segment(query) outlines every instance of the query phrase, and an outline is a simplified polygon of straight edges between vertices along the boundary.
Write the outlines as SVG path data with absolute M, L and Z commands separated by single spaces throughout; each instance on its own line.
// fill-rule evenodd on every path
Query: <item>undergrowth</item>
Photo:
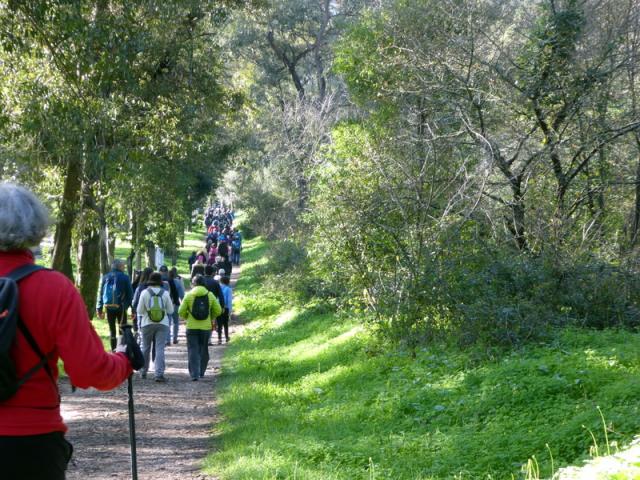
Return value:
M 549 477 L 554 469 L 585 459 L 595 442 L 606 454 L 608 441 L 623 445 L 640 429 L 639 403 L 640 391 L 640 335 L 627 331 L 609 330 L 599 331 L 573 328 L 556 330 L 551 341 L 492 356 L 478 346 L 465 349 L 444 343 L 430 344 L 411 351 L 389 346 L 382 338 L 363 327 L 359 315 L 335 311 L 321 303 L 297 304 L 282 286 L 283 278 L 268 275 L 267 244 L 258 239 L 246 242 L 242 275 L 236 291 L 237 309 L 247 327 L 242 335 L 234 338 L 225 355 L 219 393 L 219 406 L 224 419 L 215 434 L 216 447 L 205 463 L 207 470 L 223 479 L 498 479 L 527 478 L 527 462 L 535 456 L 539 478 Z M 604 413 L 606 430 L 599 411 Z

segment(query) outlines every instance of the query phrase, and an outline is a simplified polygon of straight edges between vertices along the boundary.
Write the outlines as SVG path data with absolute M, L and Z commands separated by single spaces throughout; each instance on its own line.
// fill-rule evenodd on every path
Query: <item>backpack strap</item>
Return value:
M 161 286 L 159 292 L 153 292 L 153 290 L 149 290 L 150 292 L 150 301 L 153 302 L 153 297 L 158 297 L 160 300 L 163 310 L 165 309 L 164 301 L 163 298 L 164 290 Z
M 44 368 L 54 387 L 58 395 L 58 404 L 60 401 L 60 397 L 54 376 L 49 364 L 49 360 L 53 357 L 54 350 L 45 356 L 42 352 L 34 338 L 18 314 L 17 321 L 17 326 L 31 348 L 41 360 L 25 374 L 18 382 L 18 386 L 21 386 L 33 376 L 40 368 Z M 31 274 L 40 270 L 52 270 L 33 264 L 28 264 L 17 268 L 9 273 L 6 277 L 10 278 L 17 283 Z
M 39 270 L 51 270 L 34 264 L 27 264 L 22 266 L 15 269 L 5 276 L 12 279 L 13 281 L 17 283 L 24 278 L 35 272 Z
M 53 357 L 53 351 L 46 355 L 43 354 L 29 330 L 18 315 L 18 320 L 17 325 L 23 335 L 29 344 L 33 351 L 37 354 L 40 359 L 40 361 L 23 376 L 18 382 L 18 386 L 20 386 L 26 382 L 39 368 L 44 368 L 47 374 L 57 391 L 57 385 L 55 381 L 54 376 L 49 364 L 49 360 Z

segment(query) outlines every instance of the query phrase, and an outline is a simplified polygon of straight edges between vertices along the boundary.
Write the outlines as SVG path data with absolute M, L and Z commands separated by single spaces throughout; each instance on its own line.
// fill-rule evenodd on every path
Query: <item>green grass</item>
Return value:
M 319 306 L 296 307 L 270 281 L 259 277 L 264 268 L 267 245 L 257 239 L 245 243 L 242 277 L 236 290 L 237 310 L 247 324 L 244 334 L 235 338 L 226 352 L 219 392 L 220 410 L 224 418 L 215 435 L 216 449 L 206 460 L 206 470 L 225 479 L 490 479 L 524 478 L 521 467 L 535 455 L 543 478 L 551 475 L 550 448 L 556 468 L 585 459 L 593 442 L 590 432 L 595 436 L 601 455 L 607 452 L 599 405 L 609 426 L 608 439 L 623 446 L 640 428 L 640 335 L 623 331 L 561 330 L 555 344 L 533 346 L 495 360 L 487 360 L 484 352 L 430 344 L 414 356 L 403 350 L 384 349 L 354 316 L 333 313 Z

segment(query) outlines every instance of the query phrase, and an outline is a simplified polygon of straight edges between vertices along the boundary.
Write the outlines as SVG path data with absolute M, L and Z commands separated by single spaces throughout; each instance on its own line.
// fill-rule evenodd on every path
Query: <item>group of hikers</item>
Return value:
M 75 387 L 109 390 L 117 387 L 138 369 L 144 378 L 149 368 L 151 348 L 155 346 L 155 380 L 164 383 L 164 347 L 178 342 L 179 318 L 185 319 L 188 356 L 188 373 L 194 382 L 204 376 L 207 368 L 212 330 L 217 326 L 218 340 L 221 344 L 223 329 L 228 342 L 228 322 L 232 309 L 232 292 L 229 286 L 231 268 L 216 270 L 222 263 L 209 264 L 209 254 L 201 264 L 194 260 L 194 265 L 204 265 L 204 273 L 191 272 L 191 290 L 187 292 L 177 271 L 163 266 L 157 272 L 147 268 L 135 276 L 133 284 L 125 272 L 125 262 L 115 259 L 111 271 L 102 278 L 97 306 L 98 316 L 108 318 L 111 351 L 106 351 L 89 318 L 85 304 L 73 282 L 62 273 L 36 266 L 33 252 L 48 232 L 51 222 L 48 210 L 32 191 L 14 183 L 0 183 L 0 459 L 2 478 L 28 480 L 63 480 L 74 447 L 65 439 L 66 426 L 61 416 L 58 386 L 58 360 L 62 359 L 68 378 Z M 239 232 L 233 232 L 233 214 L 219 206 L 207 212 L 208 254 L 215 243 L 219 255 L 222 234 L 232 244 L 234 234 L 241 239 Z M 127 321 L 127 311 L 131 307 L 131 324 L 139 336 L 136 340 Z M 210 226 L 215 226 L 217 238 L 210 237 Z M 119 326 L 125 334 L 116 339 L 116 331 Z M 221 262 L 230 261 L 228 255 L 220 255 Z
M 204 377 L 209 360 L 208 347 L 212 345 L 212 334 L 216 329 L 218 344 L 222 344 L 223 332 L 225 341 L 229 342 L 229 321 L 232 310 L 233 296 L 230 282 L 233 265 L 229 258 L 230 250 L 229 245 L 241 239 L 241 234 L 233 228 L 233 212 L 221 207 L 208 209 L 205 221 L 207 232 L 205 248 L 189 257 L 191 291 L 186 292 L 183 280 L 175 269 L 162 265 L 157 272 L 149 267 L 135 273 L 133 283 L 125 272 L 125 261 L 118 259 L 114 260 L 111 271 L 103 276 L 99 289 L 96 310 L 99 317 L 104 318 L 106 312 L 112 351 L 117 346 L 117 329 L 127 323 L 127 312 L 130 307 L 133 330 L 140 342 L 144 363 L 140 372 L 141 378 L 146 379 L 152 357 L 154 365 L 154 381 L 165 383 L 165 348 L 179 342 L 180 319 L 184 319 L 186 326 L 187 356 L 188 371 L 192 382 Z

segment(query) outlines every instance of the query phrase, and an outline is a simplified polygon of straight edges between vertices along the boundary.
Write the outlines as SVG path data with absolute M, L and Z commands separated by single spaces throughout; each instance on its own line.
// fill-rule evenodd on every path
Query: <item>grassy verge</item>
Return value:
M 535 455 L 542 477 L 550 476 L 552 468 L 577 462 L 597 445 L 599 454 L 606 454 L 605 432 L 599 410 L 604 414 L 609 442 L 625 443 L 640 429 L 639 401 L 640 395 L 640 335 L 630 332 L 566 330 L 559 332 L 556 344 L 534 346 L 491 361 L 482 352 L 437 345 L 426 346 L 414 356 L 403 350 L 379 349 L 379 342 L 352 316 L 327 311 L 317 306 L 294 306 L 278 290 L 276 281 L 259 276 L 264 269 L 266 245 L 258 239 L 245 243 L 243 271 L 236 293 L 238 311 L 247 324 L 245 332 L 234 340 L 226 352 L 219 392 L 220 408 L 224 418 L 216 435 L 217 450 L 207 458 L 206 469 L 226 480 L 253 479 L 499 479 L 526 478 L 522 467 Z

